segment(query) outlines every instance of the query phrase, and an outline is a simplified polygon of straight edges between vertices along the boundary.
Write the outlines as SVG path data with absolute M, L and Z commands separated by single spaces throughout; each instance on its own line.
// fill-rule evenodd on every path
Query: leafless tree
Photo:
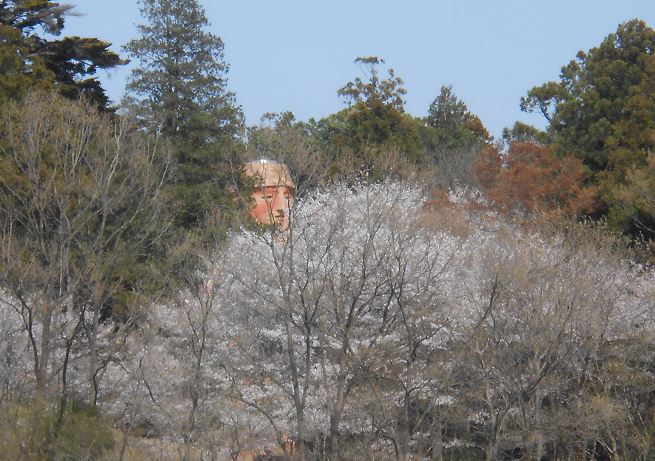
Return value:
M 97 341 L 100 319 L 113 297 L 126 288 L 126 266 L 137 263 L 167 228 L 160 187 L 166 175 L 166 155 L 131 126 L 127 118 L 114 119 L 98 113 L 86 101 L 72 102 L 51 94 L 33 92 L 20 103 L 11 103 L 3 112 L 0 128 L 2 135 L 0 155 L 3 170 L 0 174 L 0 255 L 3 269 L 0 275 L 5 303 L 11 305 L 19 316 L 31 350 L 36 394 L 45 399 L 56 374 L 65 396 L 66 374 L 74 347 L 85 335 L 87 342 L 89 402 L 95 404 L 98 392 L 97 376 L 101 367 Z

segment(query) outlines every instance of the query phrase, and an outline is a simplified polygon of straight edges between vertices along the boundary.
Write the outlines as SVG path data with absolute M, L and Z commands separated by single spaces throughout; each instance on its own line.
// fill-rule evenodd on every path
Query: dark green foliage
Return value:
M 188 139 L 194 141 L 207 141 L 205 135 L 195 140 L 193 136 L 208 130 L 217 137 L 235 134 L 235 118 L 234 95 L 226 90 L 226 76 L 228 68 L 224 61 L 223 42 L 219 37 L 205 31 L 209 24 L 203 9 L 196 0 L 173 1 L 169 0 L 140 0 L 141 11 L 146 23 L 138 26 L 140 37 L 129 42 L 124 49 L 140 62 L 140 67 L 133 71 L 128 84 L 128 92 L 140 102 L 143 109 L 150 111 L 143 117 L 150 117 L 147 121 L 167 137 Z
M 359 102 L 352 106 L 328 117 L 321 121 L 321 127 L 331 139 L 332 148 L 352 151 L 356 157 L 363 156 L 366 151 L 374 152 L 394 150 L 400 152 L 405 157 L 419 160 L 421 152 L 417 125 L 412 117 L 398 110 L 392 106 L 386 105 L 378 100 L 373 100 L 368 103 Z M 375 163 L 375 158 L 370 158 L 369 162 Z M 362 157 L 362 164 L 366 163 Z
M 533 126 L 517 121 L 512 128 L 504 128 L 503 133 L 503 140 L 507 146 L 508 146 L 515 142 L 522 143 L 528 143 L 540 146 L 546 145 L 550 143 L 550 138 L 548 133 L 540 130 Z
M 109 44 L 94 38 L 85 38 L 74 36 L 69 36 L 60 40 L 43 43 L 44 61 L 47 67 L 54 75 L 56 88 L 65 96 L 74 99 L 79 98 L 82 94 L 91 100 L 97 107 L 107 108 L 109 101 L 99 81 L 93 76 L 98 69 L 112 68 L 125 63 L 118 55 L 108 50 Z
M 160 133 L 173 147 L 178 165 L 174 186 L 171 190 L 178 207 L 177 226 L 188 229 L 197 227 L 210 211 L 228 211 L 234 206 L 227 189 L 239 175 L 234 175 L 241 161 L 239 157 L 239 138 L 243 124 L 241 110 L 236 106 L 234 95 L 226 89 L 227 66 L 224 61 L 223 44 L 220 38 L 207 32 L 208 21 L 202 8 L 196 0 L 140 0 L 141 11 L 146 23 L 139 26 L 140 37 L 129 42 L 125 48 L 129 55 L 140 61 L 140 67 L 134 70 L 126 87 L 141 120 L 151 132 Z
M 332 139 L 336 148 L 351 148 L 357 155 L 368 148 L 381 147 L 412 150 L 407 144 L 416 141 L 416 137 L 406 131 L 412 131 L 404 121 L 404 102 L 403 97 L 406 93 L 402 79 L 396 77 L 393 69 L 387 69 L 388 77 L 381 80 L 377 66 L 384 64 L 384 60 L 376 57 L 359 57 L 354 62 L 363 65 L 368 79 L 363 80 L 358 77 L 338 90 L 338 94 L 343 97 L 349 107 L 342 111 L 329 117 L 325 122 L 334 135 Z
M 373 56 L 356 58 L 354 62 L 362 65 L 367 75 L 367 80 L 363 80 L 358 77 L 348 83 L 338 91 L 339 96 L 343 97 L 350 106 L 360 102 L 371 105 L 377 102 L 379 104 L 392 107 L 400 112 L 404 112 L 404 102 L 403 97 L 406 93 L 403 80 L 396 76 L 393 69 L 388 69 L 388 76 L 384 79 L 380 79 L 377 66 L 386 63 L 383 59 Z
M 9 26 L 2 21 L 0 25 L 0 103 L 20 97 L 31 88 L 39 87 L 43 89 L 51 88 L 53 81 L 53 75 L 46 67 L 42 59 L 38 57 L 27 59 L 31 53 L 29 45 L 24 41 L 20 30 Z
M 477 116 L 471 113 L 465 103 L 456 96 L 451 85 L 445 85 L 441 87 L 440 93 L 430 105 L 424 125 L 421 129 L 422 142 L 425 147 L 427 157 L 438 169 L 438 182 L 441 187 L 446 188 L 452 187 L 457 184 L 464 185 L 476 184 L 471 169 L 476 158 L 483 147 L 493 140 Z
M 270 115 L 262 126 L 250 130 L 248 147 L 252 157 L 265 157 L 296 162 L 302 157 L 317 159 L 327 168 L 327 176 L 334 178 L 358 176 L 374 182 L 384 177 L 422 177 L 429 182 L 446 188 L 456 184 L 470 184 L 474 183 L 470 170 L 476 156 L 482 146 L 492 140 L 482 124 L 452 92 L 452 87 L 443 87 L 441 94 L 432 104 L 428 118 L 418 118 L 405 113 L 403 97 L 406 93 L 402 80 L 389 68 L 386 77 L 381 77 L 379 68 L 385 61 L 376 57 L 364 57 L 354 60 L 364 68 L 365 78 L 358 77 L 337 91 L 349 106 L 318 121 L 295 122 L 292 114 Z M 290 149 L 296 152 L 291 161 L 279 150 Z
M 652 115 L 655 107 L 655 101 L 649 91 L 653 86 L 655 32 L 642 21 L 632 20 L 619 26 L 616 33 L 608 35 L 599 46 L 586 52 L 580 50 L 575 59 L 562 68 L 559 82 L 550 82 L 530 90 L 526 98 L 522 98 L 521 107 L 528 111 L 539 110 L 550 122 L 549 130 L 556 136 L 556 141 L 563 147 L 580 156 L 593 171 L 603 170 L 616 163 L 611 154 L 619 145 L 635 149 L 651 148 L 653 141 L 648 138 L 648 133 L 655 125 Z
M 615 33 L 608 35 L 599 46 L 586 52 L 582 51 L 562 69 L 559 82 L 550 82 L 530 90 L 521 101 L 522 110 L 539 111 L 549 120 L 549 134 L 562 151 L 578 156 L 593 174 L 592 181 L 598 188 L 598 194 L 603 201 L 606 212 L 615 228 L 633 233 L 645 231 L 652 234 L 652 227 L 639 224 L 655 222 L 653 210 L 645 214 L 624 198 L 623 189 L 635 189 L 630 179 L 636 172 L 646 167 L 648 155 L 655 147 L 655 31 L 637 18 L 620 25 Z
M 30 88 L 36 87 L 43 88 L 55 87 L 65 96 L 76 99 L 84 95 L 98 107 L 106 110 L 109 100 L 95 75 L 98 69 L 109 69 L 125 63 L 117 54 L 109 50 L 110 44 L 95 38 L 67 37 L 57 40 L 47 40 L 44 35 L 59 36 L 64 28 L 65 16 L 73 7 L 46 0 L 5 0 L 0 3 L 0 84 L 0 101 L 20 97 Z
M 465 103 L 454 94 L 452 85 L 445 85 L 441 87 L 439 96 L 430 104 L 426 124 L 435 129 L 435 142 L 439 145 L 451 148 L 459 148 L 486 143 L 492 139 L 477 117 L 469 111 Z
M 396 77 L 393 69 L 388 69 L 386 78 L 380 78 L 378 67 L 385 61 L 376 57 L 360 57 L 354 61 L 364 67 L 366 78 L 362 79 L 358 77 L 337 91 L 349 107 L 320 121 L 317 126 L 318 134 L 328 148 L 333 167 L 333 172 L 356 171 L 374 180 L 387 175 L 393 164 L 407 162 L 417 164 L 422 162 L 424 153 L 419 142 L 417 121 L 409 115 L 405 114 L 403 97 L 406 93 L 402 79 Z
M 452 85 L 445 85 L 441 87 L 440 94 L 430 105 L 428 114 L 427 121 L 431 126 L 446 129 L 456 129 L 466 124 L 470 117 L 467 105 L 454 94 Z
M 152 247 L 165 233 L 169 219 L 159 190 L 161 181 L 166 177 L 167 161 L 165 152 L 156 151 L 148 138 L 136 129 L 126 116 L 114 121 L 109 114 L 101 114 L 88 102 L 67 101 L 57 94 L 36 92 L 28 94 L 22 101 L 8 103 L 0 120 L 0 220 L 3 228 L 12 230 L 5 238 L 14 237 L 18 248 L 29 258 L 47 265 L 65 258 L 42 253 L 48 249 L 67 248 L 70 252 L 69 273 L 92 278 L 98 283 L 99 272 L 109 271 L 109 278 L 124 279 L 140 258 L 152 251 Z M 24 281 L 28 278 L 23 268 L 18 273 Z M 40 216 L 32 221 L 26 216 Z M 65 245 L 62 239 L 69 239 Z

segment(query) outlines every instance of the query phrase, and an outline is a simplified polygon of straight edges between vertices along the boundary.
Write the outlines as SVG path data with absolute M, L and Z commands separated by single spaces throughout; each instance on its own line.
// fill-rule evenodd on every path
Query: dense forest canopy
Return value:
M 369 460 L 647 460 L 655 458 L 655 270 L 655 31 L 638 18 L 621 24 L 596 47 L 580 52 L 562 68 L 559 80 L 528 89 L 520 107 L 541 113 L 549 122 L 546 131 L 518 122 L 495 141 L 451 85 L 442 85 L 425 105 L 427 117 L 415 117 L 405 111 L 406 82 L 379 56 L 361 56 L 353 62 L 365 72 L 334 91 L 345 107 L 323 118 L 299 122 L 291 112 L 265 114 L 258 125 L 246 126 L 236 96 L 230 89 L 222 39 L 208 31 L 207 15 L 197 0 L 139 0 L 143 21 L 123 52 L 136 64 L 120 106 L 111 106 L 95 73 L 127 62 L 99 38 L 62 36 L 71 6 L 47 0 L 0 0 L 0 458 L 15 460 Z M 295 204 L 288 212 L 288 231 L 249 219 L 255 180 L 243 175 L 244 162 L 263 158 L 284 162 L 293 177 Z
M 639 172 L 647 170 L 655 143 L 655 31 L 639 20 L 633 20 L 620 25 L 615 33 L 608 35 L 599 46 L 585 52 L 580 50 L 575 59 L 562 68 L 560 82 L 549 82 L 530 90 L 521 103 L 522 109 L 530 111 L 538 110 L 547 118 L 549 134 L 558 151 L 581 159 L 590 174 L 590 182 L 598 187 L 598 196 L 602 203 L 601 213 L 607 213 L 611 223 L 617 228 L 631 233 L 642 232 L 651 236 L 655 230 L 655 217 L 651 199 L 654 192 Z

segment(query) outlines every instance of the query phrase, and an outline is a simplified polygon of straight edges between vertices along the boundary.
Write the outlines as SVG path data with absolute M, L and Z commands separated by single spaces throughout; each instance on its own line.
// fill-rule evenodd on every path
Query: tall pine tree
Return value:
M 197 0 L 140 0 L 141 12 L 146 23 L 138 26 L 140 37 L 127 43 L 125 50 L 141 64 L 133 71 L 127 85 L 128 95 L 149 130 L 159 133 L 172 144 L 179 168 L 172 189 L 178 208 L 177 226 L 186 229 L 193 229 L 203 222 L 211 208 L 229 208 L 234 206 L 228 192 L 231 179 L 227 166 L 238 164 L 238 142 L 243 123 L 242 111 L 236 106 L 234 94 L 226 89 L 228 67 L 224 60 L 222 39 L 206 31 L 210 23 Z

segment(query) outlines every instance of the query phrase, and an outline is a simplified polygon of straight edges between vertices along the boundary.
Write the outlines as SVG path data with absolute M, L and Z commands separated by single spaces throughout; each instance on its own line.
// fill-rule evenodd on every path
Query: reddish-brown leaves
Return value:
M 474 171 L 477 179 L 490 201 L 502 211 L 518 210 L 531 211 L 559 211 L 571 216 L 578 216 L 593 209 L 595 191 L 584 185 L 585 172 L 581 161 L 575 157 L 556 155 L 553 148 L 527 143 L 514 142 L 504 154 L 498 147 L 490 146 L 481 153 L 474 166 Z

